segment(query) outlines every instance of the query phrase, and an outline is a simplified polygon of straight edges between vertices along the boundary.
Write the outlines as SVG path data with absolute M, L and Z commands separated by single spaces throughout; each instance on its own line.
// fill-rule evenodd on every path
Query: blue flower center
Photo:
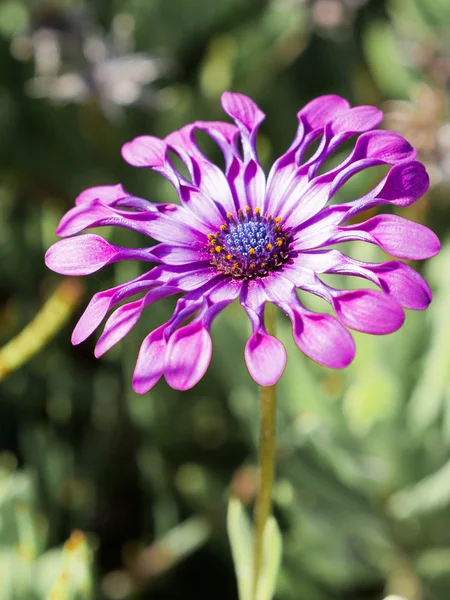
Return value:
M 274 218 L 270 215 L 262 215 L 258 207 L 254 211 L 248 206 L 244 210 L 239 210 L 236 219 L 231 213 L 227 214 L 227 220 L 220 228 L 219 232 L 208 235 L 208 251 L 211 256 L 211 264 L 216 267 L 218 271 L 237 279 L 249 279 L 266 276 L 271 272 L 277 270 L 289 260 L 290 235 L 281 227 L 281 218 Z

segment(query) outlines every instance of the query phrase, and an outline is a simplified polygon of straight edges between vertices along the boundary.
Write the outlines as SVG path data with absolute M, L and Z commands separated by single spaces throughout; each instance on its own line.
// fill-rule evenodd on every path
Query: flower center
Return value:
M 289 254 L 290 236 L 281 228 L 281 218 L 274 218 L 270 215 L 262 215 L 259 208 L 252 209 L 247 206 L 244 211 L 239 209 L 237 220 L 228 212 L 226 223 L 220 226 L 220 231 L 215 234 L 208 235 L 208 250 L 211 255 L 211 264 L 216 267 L 218 271 L 237 279 L 248 279 L 267 276 L 271 272 L 278 269 L 289 260 Z

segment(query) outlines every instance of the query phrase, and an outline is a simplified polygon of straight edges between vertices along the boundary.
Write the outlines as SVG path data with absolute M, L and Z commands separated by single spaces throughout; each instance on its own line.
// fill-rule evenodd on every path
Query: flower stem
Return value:
M 253 599 L 256 600 L 257 589 L 261 568 L 263 549 L 263 535 L 266 522 L 271 513 L 271 500 L 274 475 L 275 461 L 276 426 L 276 385 L 260 387 L 260 426 L 259 459 L 260 481 L 255 507 L 254 551 L 253 558 Z M 275 335 L 276 329 L 276 313 L 274 304 L 267 304 L 265 314 L 265 324 L 267 332 L 271 335 Z

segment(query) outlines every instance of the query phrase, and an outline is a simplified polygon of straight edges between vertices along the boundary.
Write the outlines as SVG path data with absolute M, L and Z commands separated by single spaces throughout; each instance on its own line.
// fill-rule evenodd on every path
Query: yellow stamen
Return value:
M 215 251 L 216 253 L 220 253 L 222 251 L 222 247 L 220 245 L 215 247 Z
M 253 248 L 250 248 L 249 253 L 251 255 L 255 254 L 256 252 L 257 251 Z
M 271 250 L 273 247 L 274 246 L 270 243 L 269 242 L 266 246 L 266 247 L 267 250 Z
M 279 237 L 276 241 L 276 245 L 279 246 L 283 245 L 283 240 L 280 238 Z
M 225 232 L 226 231 L 228 230 L 227 226 L 224 224 L 223 223 L 220 227 L 221 230 Z
M 277 217 L 273 220 L 275 220 L 275 222 L 280 223 L 282 221 L 281 217 Z

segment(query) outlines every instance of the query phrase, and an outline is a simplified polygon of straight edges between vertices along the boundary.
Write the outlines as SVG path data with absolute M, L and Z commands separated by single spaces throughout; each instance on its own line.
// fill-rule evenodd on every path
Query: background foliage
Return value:
M 138 275 L 141 265 L 121 263 L 83 281 L 65 280 L 45 270 L 42 254 L 55 239 L 56 223 L 84 187 L 121 181 L 131 191 L 155 201 L 173 201 L 172 189 L 157 177 L 126 166 L 119 156 L 122 143 L 143 132 L 161 136 L 192 120 L 222 119 L 219 96 L 226 88 L 252 95 L 269 116 L 261 131 L 260 153 L 266 166 L 287 147 L 295 129 L 297 109 L 317 94 L 339 93 L 354 103 L 380 105 L 386 112 L 385 126 L 402 132 L 416 146 L 433 179 L 429 195 L 400 214 L 435 228 L 445 246 L 424 270 L 434 290 L 434 302 L 426 314 L 409 313 L 403 330 L 385 338 L 357 335 L 358 358 L 345 372 L 332 372 L 309 361 L 294 346 L 287 323 L 280 317 L 280 335 L 288 350 L 289 364 L 280 384 L 278 470 L 274 507 L 285 538 L 284 564 L 276 596 L 281 600 L 378 600 L 391 593 L 413 600 L 447 600 L 450 581 L 450 311 L 450 246 L 448 242 L 450 167 L 450 5 L 447 0 L 118 0 L 2 1 L 0 8 L 0 343 L 1 404 L 0 414 L 0 599 L 234 599 L 237 595 L 225 525 L 228 489 L 250 506 L 255 492 L 254 464 L 258 417 L 257 393 L 241 358 L 246 336 L 241 308 L 232 305 L 214 326 L 215 354 L 207 376 L 190 392 L 178 393 L 161 382 L 147 397 L 132 393 L 130 379 L 141 338 L 170 315 L 171 304 L 162 302 L 150 309 L 133 332 L 102 360 L 94 360 L 92 340 L 75 348 L 70 345 L 70 331 L 91 293 Z M 343 187 L 343 197 L 365 192 L 376 174 L 372 170 Z M 113 243 L 139 245 L 137 235 L 126 231 L 109 231 Z M 368 261 L 380 258 L 375 249 L 352 248 Z

